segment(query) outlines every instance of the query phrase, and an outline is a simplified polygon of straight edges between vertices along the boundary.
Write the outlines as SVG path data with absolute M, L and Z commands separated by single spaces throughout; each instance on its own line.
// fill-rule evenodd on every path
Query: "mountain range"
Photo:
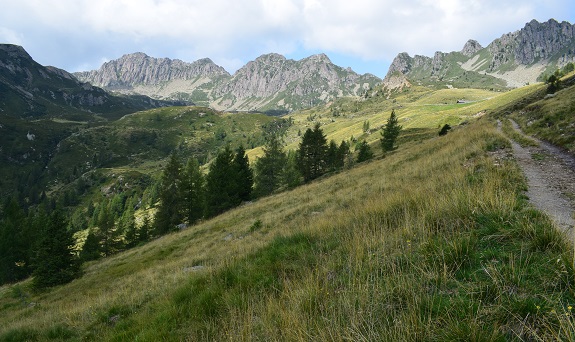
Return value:
M 398 88 L 413 83 L 421 85 L 438 85 L 442 87 L 503 88 L 514 88 L 542 80 L 545 74 L 549 75 L 559 68 L 570 62 L 575 62 L 575 26 L 565 21 L 560 23 L 553 19 L 543 23 L 533 20 L 517 31 L 505 34 L 492 42 L 486 47 L 482 47 L 476 40 L 469 40 L 460 51 L 447 53 L 441 52 L 436 52 L 433 57 L 417 55 L 413 57 L 404 52 L 397 55 L 393 61 L 383 82 L 384 87 L 391 88 Z
M 251 110 L 288 112 L 329 102 L 339 97 L 361 95 L 382 81 L 377 77 L 370 74 L 359 75 L 349 68 L 345 69 L 336 65 L 324 54 L 315 55 L 296 61 L 274 53 L 263 55 L 245 65 L 232 75 L 207 58 L 190 63 L 166 58 L 154 58 L 138 52 L 104 63 L 99 70 L 73 73 L 80 80 L 108 90 L 126 94 L 143 94 L 157 99 L 184 100 L 222 110 L 233 110 L 247 111 Z

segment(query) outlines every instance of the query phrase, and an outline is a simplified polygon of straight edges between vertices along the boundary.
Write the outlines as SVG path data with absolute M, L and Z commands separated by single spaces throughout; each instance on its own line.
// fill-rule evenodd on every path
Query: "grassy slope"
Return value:
M 517 167 L 512 161 L 493 159 L 494 153 L 510 147 L 486 116 L 476 123 L 460 126 L 447 136 L 403 141 L 398 151 L 388 156 L 282 194 L 265 198 L 183 231 L 163 237 L 143 246 L 86 266 L 84 277 L 42 294 L 30 294 L 27 283 L 0 288 L 0 340 L 68 339 L 109 340 L 222 340 L 227 339 L 250 340 L 481 340 L 574 338 L 570 306 L 575 302 L 571 250 L 546 217 L 528 208 L 520 193 L 525 185 Z M 456 112 L 466 108 L 467 116 L 483 111 L 490 112 L 504 104 L 529 94 L 534 88 L 526 88 L 486 101 L 451 109 Z M 379 114 L 384 122 L 388 115 L 387 109 Z M 328 132 L 329 136 L 337 136 L 337 131 Z

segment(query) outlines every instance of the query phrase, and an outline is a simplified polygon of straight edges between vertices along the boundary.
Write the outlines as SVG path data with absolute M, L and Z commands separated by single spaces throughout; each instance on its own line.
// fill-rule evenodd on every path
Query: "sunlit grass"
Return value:
M 454 131 L 443 137 L 428 138 L 425 143 L 408 140 L 393 154 L 299 188 L 250 203 L 184 231 L 165 236 L 146 245 L 88 265 L 82 278 L 42 294 L 31 294 L 26 283 L 17 286 L 27 297 L 23 300 L 8 286 L 2 287 L 0 303 L 5 309 L 0 312 L 3 338 L 48 340 L 53 336 L 99 340 L 227 340 L 446 340 L 488 336 L 487 340 L 543 336 L 546 325 L 558 326 L 551 318 L 527 320 L 539 307 L 560 312 L 559 303 L 572 302 L 570 274 L 563 275 L 556 260 L 567 251 L 561 236 L 545 233 L 554 228 L 544 216 L 524 211 L 519 194 L 523 180 L 518 168 L 510 162 L 494 163 L 486 151 L 493 141 L 504 140 L 492 123 L 484 121 Z

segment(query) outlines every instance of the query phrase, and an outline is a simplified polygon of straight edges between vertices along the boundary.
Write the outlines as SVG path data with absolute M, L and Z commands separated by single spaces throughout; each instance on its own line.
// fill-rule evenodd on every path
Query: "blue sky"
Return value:
M 435 51 L 459 51 L 468 39 L 475 39 L 485 46 L 503 34 L 521 29 L 530 20 L 546 21 L 552 18 L 575 23 L 575 7 L 571 0 L 497 0 L 405 0 L 401 1 L 381 0 L 209 0 L 0 0 L 0 42 L 22 45 L 35 60 L 44 65 L 52 65 L 72 72 L 96 69 L 104 62 L 132 52 L 143 52 L 154 57 L 176 58 L 189 62 L 208 57 L 231 73 L 264 53 L 279 53 L 293 59 L 301 59 L 317 53 L 325 53 L 337 66 L 350 67 L 358 73 L 371 73 L 383 78 L 393 58 L 400 52 L 432 56 Z

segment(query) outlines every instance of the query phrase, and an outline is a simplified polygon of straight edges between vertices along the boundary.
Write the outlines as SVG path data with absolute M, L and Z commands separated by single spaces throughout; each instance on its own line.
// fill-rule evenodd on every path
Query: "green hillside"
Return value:
M 124 252 L 84 265 L 84 275 L 68 284 L 38 293 L 32 290 L 30 280 L 0 287 L 0 340 L 12 341 L 49 340 L 366 340 L 410 341 L 415 340 L 573 340 L 572 312 L 575 274 L 572 261 L 573 249 L 569 241 L 556 230 L 548 218 L 530 207 L 523 194 L 526 184 L 518 166 L 505 156 L 511 147 L 507 138 L 496 129 L 495 118 L 510 115 L 526 115 L 543 109 L 548 121 L 560 117 L 571 104 L 571 81 L 565 80 L 564 89 L 544 101 L 546 85 L 538 84 L 503 93 L 464 89 L 429 91 L 418 87 L 387 98 L 375 94 L 365 99 L 341 99 L 329 105 L 290 115 L 286 136 L 287 148 L 295 148 L 304 130 L 319 121 L 329 140 L 367 139 L 376 153 L 376 159 L 292 190 L 247 203 L 222 215 Z M 91 154 L 87 140 L 107 138 L 99 144 L 111 150 L 108 171 L 128 169 L 154 173 L 170 147 L 193 155 L 195 146 L 218 148 L 215 128 L 226 132 L 223 142 L 259 145 L 260 128 L 275 119 L 261 116 L 220 114 L 197 108 L 170 108 L 132 114 L 107 126 L 84 129 L 66 140 L 72 146 L 57 165 Z M 405 128 L 396 151 L 383 157 L 378 145 L 379 127 L 384 124 L 393 108 Z M 447 122 L 455 128 L 447 136 L 438 137 L 439 127 Z M 370 132 L 363 131 L 365 121 L 370 122 Z

